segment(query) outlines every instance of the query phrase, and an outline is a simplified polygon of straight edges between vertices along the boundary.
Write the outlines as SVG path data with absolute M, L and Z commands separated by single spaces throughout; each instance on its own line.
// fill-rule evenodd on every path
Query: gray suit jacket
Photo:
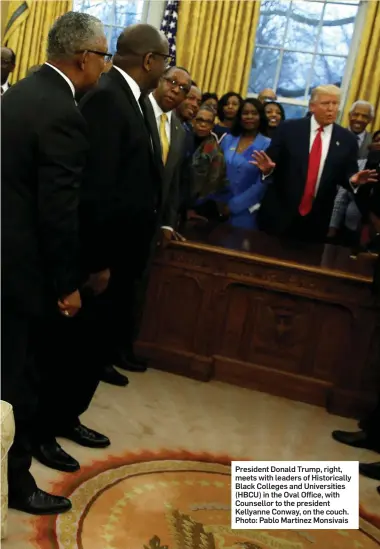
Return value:
M 358 158 L 359 159 L 367 159 L 369 153 L 368 146 L 371 144 L 372 140 L 372 134 L 368 132 L 365 132 L 365 136 L 362 144 L 359 149 Z
M 186 133 L 176 114 L 172 111 L 171 122 L 170 146 L 166 164 L 162 165 L 163 173 L 162 208 L 161 225 L 176 228 L 177 222 L 179 203 L 179 189 L 182 167 L 185 155 L 185 149 Z M 161 144 L 154 112 L 149 96 L 145 102 L 150 125 L 152 129 L 152 139 L 156 150 L 161 150 Z

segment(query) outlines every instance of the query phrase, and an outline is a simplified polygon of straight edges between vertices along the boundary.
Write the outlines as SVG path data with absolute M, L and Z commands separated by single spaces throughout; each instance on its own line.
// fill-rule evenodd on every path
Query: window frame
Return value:
M 318 0 L 323 2 L 323 6 L 322 13 L 315 38 L 315 45 L 313 51 L 303 51 L 285 47 L 288 27 L 290 19 L 288 15 L 292 5 L 289 1 L 285 30 L 281 46 L 274 46 L 255 44 L 252 61 L 253 61 L 256 49 L 256 46 L 266 49 L 280 50 L 279 63 L 278 61 L 274 82 L 276 92 L 281 72 L 284 52 L 289 52 L 304 53 L 313 56 L 311 65 L 306 81 L 306 89 L 310 90 L 310 84 L 313 73 L 316 56 L 321 54 L 325 57 L 338 57 L 346 59 L 346 65 L 342 80 L 341 89 L 342 93 L 341 98 L 341 106 L 340 117 L 342 114 L 344 105 L 346 101 L 352 74 L 360 43 L 360 38 L 363 32 L 368 4 L 362 0 L 360 0 L 353 33 L 348 55 L 338 54 L 323 54 L 318 51 L 318 42 L 322 29 L 323 16 L 327 5 L 332 3 L 349 5 L 353 3 L 348 0 Z M 293 105 L 306 108 L 307 110 L 309 99 L 296 99 L 278 96 L 277 101 L 284 105 Z M 258 97 L 258 93 L 248 92 L 246 97 Z M 321 82 L 321 84 L 327 84 L 327 82 Z M 311 2 L 316 0 L 306 0 Z

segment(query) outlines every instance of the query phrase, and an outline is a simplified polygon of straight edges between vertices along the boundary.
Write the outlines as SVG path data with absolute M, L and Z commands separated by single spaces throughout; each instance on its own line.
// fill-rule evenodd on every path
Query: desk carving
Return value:
M 350 271 L 348 267 L 331 268 L 312 264 L 313 258 L 298 267 L 295 261 L 253 251 L 249 254 L 193 242 L 173 245 L 156 258 L 151 277 L 138 345 L 141 352 L 148 356 L 156 367 L 205 381 L 213 378 L 326 407 L 332 412 L 355 417 L 372 406 L 380 383 L 380 312 L 371 293 L 371 279 L 366 268 Z M 329 258 L 336 258 L 330 248 Z M 278 255 L 285 253 L 279 248 Z

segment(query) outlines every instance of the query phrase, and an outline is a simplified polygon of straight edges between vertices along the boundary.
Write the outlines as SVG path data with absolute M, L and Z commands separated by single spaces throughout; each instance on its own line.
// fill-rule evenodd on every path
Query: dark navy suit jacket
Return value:
M 278 128 L 269 147 L 266 152 L 277 165 L 272 176 L 268 180 L 268 189 L 263 199 L 258 218 L 260 228 L 275 234 L 285 234 L 299 215 L 298 211 L 305 188 L 308 168 L 311 118 L 284 121 Z M 314 233 L 319 235 L 323 238 L 327 233 L 338 185 L 350 189 L 349 178 L 358 171 L 357 161 L 358 147 L 356 139 L 352 133 L 338 125 L 334 123 L 330 144 L 321 179 L 312 209 L 314 228 Z

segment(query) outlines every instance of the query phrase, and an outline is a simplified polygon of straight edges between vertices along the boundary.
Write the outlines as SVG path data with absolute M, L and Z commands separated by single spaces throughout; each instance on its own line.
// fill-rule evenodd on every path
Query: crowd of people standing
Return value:
M 117 385 L 128 385 L 128 378 L 116 370 L 144 372 L 148 365 L 135 355 L 133 345 L 138 328 L 139 288 L 143 286 L 157 245 L 181 239 L 179 220 L 198 223 L 214 219 L 242 229 L 262 229 L 271 233 L 315 241 L 327 239 L 338 188 L 343 188 L 375 231 L 378 217 L 378 157 L 373 154 L 372 164 L 358 167 L 357 121 L 347 130 L 335 123 L 340 103 L 340 90 L 334 86 L 319 86 L 312 91 L 309 117 L 287 121 L 272 89 L 263 90 L 257 99 L 244 98 L 232 91 L 219 98 L 213 93 L 203 94 L 185 67 L 171 66 L 167 39 L 155 28 L 144 24 L 130 26 L 120 34 L 115 55 L 109 53 L 102 22 L 87 14 L 69 12 L 56 20 L 48 35 L 47 63 L 32 70 L 27 77 L 9 88 L 8 77 L 17 60 L 9 48 L 2 48 L 2 363 L 2 397 L 13 405 L 17 432 L 9 457 L 9 506 L 34 514 L 63 513 L 72 507 L 69 500 L 40 490 L 29 470 L 32 456 L 48 467 L 72 473 L 81 465 L 58 444 L 56 437 L 63 437 L 92 449 L 108 447 L 109 438 L 81 424 L 80 415 L 88 408 L 100 380 Z

